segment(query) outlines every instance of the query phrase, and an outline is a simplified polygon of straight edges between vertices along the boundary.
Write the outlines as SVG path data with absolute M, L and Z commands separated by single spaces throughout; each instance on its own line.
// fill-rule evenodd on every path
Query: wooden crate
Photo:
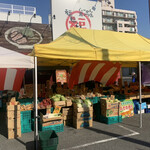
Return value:
M 7 110 L 7 118 L 10 119 L 14 119 L 20 117 L 20 111 L 16 110 Z
M 8 119 L 7 117 L 7 128 L 12 128 L 17 129 L 15 128 L 21 127 L 21 120 L 19 116 L 18 118 L 12 119 Z
M 92 119 L 93 115 L 93 110 L 90 111 L 80 112 L 73 111 L 75 112 L 73 113 L 74 117 L 78 118 L 76 119 L 81 119 L 89 117 L 91 117 Z
M 10 128 L 8 128 L 8 139 L 12 139 L 16 138 L 21 137 L 21 127 L 16 128 L 18 129 Z
M 73 119 L 73 126 L 77 129 L 81 129 L 87 127 L 92 127 L 93 125 L 93 120 L 81 120 L 74 118 Z
M 93 111 L 93 106 L 89 107 L 86 107 L 78 108 L 76 103 L 73 103 L 73 107 L 74 111 L 81 112 L 89 111 Z

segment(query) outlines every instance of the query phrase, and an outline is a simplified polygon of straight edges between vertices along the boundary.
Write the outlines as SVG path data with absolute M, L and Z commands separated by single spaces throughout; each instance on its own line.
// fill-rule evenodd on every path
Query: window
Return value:
M 135 15 L 133 14 L 128 14 L 128 17 L 131 18 L 135 18 Z
M 106 15 L 112 15 L 112 12 L 110 11 L 106 11 Z
M 120 23 L 119 22 L 119 27 L 123 27 L 124 26 Z
M 117 15 L 117 16 L 122 17 L 124 17 L 124 13 L 122 13 L 118 12 Z

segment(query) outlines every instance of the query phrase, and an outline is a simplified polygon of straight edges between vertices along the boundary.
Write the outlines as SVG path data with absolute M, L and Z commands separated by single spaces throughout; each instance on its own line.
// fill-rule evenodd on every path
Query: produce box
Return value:
M 115 123 L 122 122 L 122 116 L 106 117 L 105 117 L 101 115 L 100 118 L 100 122 L 108 124 L 114 124 Z
M 136 103 L 136 101 L 132 102 L 134 101 L 132 99 L 130 100 L 122 100 L 121 103 L 120 111 L 121 111 L 122 118 L 130 117 L 134 116 L 134 102 Z
M 7 118 L 10 119 L 14 119 L 20 117 L 20 111 L 16 110 L 7 110 Z
M 8 128 L 8 139 L 12 139 L 16 138 L 21 137 L 21 127 L 16 128 L 18 129 L 14 128 Z
M 54 125 L 59 124 L 63 124 L 63 119 L 59 119 L 61 120 L 55 120 L 47 122 L 41 123 L 41 125 L 42 127 Z
M 93 106 L 89 107 L 82 107 L 78 108 L 76 103 L 73 103 L 73 107 L 74 111 L 81 112 L 89 111 L 93 111 Z
M 91 110 L 92 111 L 79 112 L 74 112 L 74 117 L 76 117 L 76 119 L 81 119 L 89 117 L 92 118 L 93 116 L 93 111 Z
M 11 103 L 9 101 L 7 104 L 7 110 L 20 110 L 20 103 L 18 102 L 15 103 L 15 105 L 11 105 Z
M 73 126 L 73 117 L 72 119 L 66 120 L 63 121 L 65 127 L 66 126 Z
M 66 101 L 66 105 L 67 107 L 72 106 L 72 100 L 66 100 L 65 103 Z
M 113 99 L 112 102 L 110 102 L 105 98 L 106 99 L 103 98 L 100 100 L 101 104 L 101 108 L 104 109 L 118 109 L 119 106 L 120 108 L 120 102 L 113 102 Z M 110 99 L 110 101 L 111 101 L 111 100 Z
M 130 117 L 134 116 L 134 110 L 132 109 L 129 110 L 121 113 L 123 119 L 124 118 Z
M 21 120 L 19 116 L 18 118 L 12 119 L 8 119 L 7 117 L 7 128 L 12 128 L 21 127 Z
M 53 106 L 62 106 L 60 107 L 65 106 L 66 106 L 66 102 L 64 101 L 53 101 Z
M 64 118 L 61 116 L 49 118 L 47 115 L 43 115 L 41 112 L 40 114 L 40 118 L 42 123 L 51 121 L 62 120 Z
M 63 116 L 63 120 L 69 120 L 73 118 L 73 116 L 71 115 L 65 115 L 67 116 Z
M 62 113 L 64 116 L 67 115 L 73 115 L 73 107 L 68 107 L 70 108 L 62 108 Z
M 74 118 L 73 121 L 73 126 L 77 129 L 81 129 L 87 127 L 92 127 L 93 125 L 93 120 L 79 120 Z
M 119 116 L 121 115 L 120 109 L 106 109 L 108 110 L 104 109 L 101 109 L 101 114 L 106 117 Z

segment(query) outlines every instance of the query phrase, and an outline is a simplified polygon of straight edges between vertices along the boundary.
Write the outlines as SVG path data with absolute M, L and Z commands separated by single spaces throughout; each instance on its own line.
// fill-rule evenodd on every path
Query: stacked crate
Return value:
M 66 126 L 72 126 L 73 124 L 73 107 L 70 107 L 66 108 L 62 108 L 62 113 L 64 125 L 64 126 L 68 125 Z
M 122 122 L 122 118 L 120 110 L 120 102 L 110 102 L 109 99 L 105 98 L 104 98 L 102 99 L 101 100 L 101 111 L 100 122 L 106 123 L 107 124 L 111 124 L 115 123 Z
M 32 131 L 32 129 L 31 122 L 32 124 L 31 119 L 31 110 L 27 110 L 29 111 L 21 111 L 21 133 L 27 133 Z
M 16 102 L 13 106 L 11 103 L 8 103 L 7 106 L 7 121 L 8 135 L 8 139 L 13 139 L 19 137 L 21 137 L 21 128 L 20 113 L 20 104 Z
M 57 117 L 48 118 L 47 116 L 42 114 L 41 112 L 40 114 L 40 131 L 53 130 L 55 130 L 55 132 L 63 132 L 64 131 L 63 118 L 61 116 Z
M 76 104 L 73 104 L 73 125 L 76 129 L 80 129 L 86 127 L 92 127 L 93 125 L 93 106 L 89 107 L 84 107 L 78 108 Z

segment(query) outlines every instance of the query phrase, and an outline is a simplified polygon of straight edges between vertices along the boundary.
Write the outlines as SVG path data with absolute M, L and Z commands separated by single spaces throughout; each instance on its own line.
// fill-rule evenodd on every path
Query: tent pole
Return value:
M 34 63 L 35 67 L 35 72 L 34 73 L 35 77 L 34 81 L 35 79 L 35 85 L 34 83 L 35 87 L 35 96 L 34 111 L 34 121 L 35 119 L 34 123 L 34 128 L 35 126 L 34 130 L 35 128 L 34 133 L 34 139 L 35 145 L 34 149 L 37 150 L 38 150 L 38 117 L 37 102 L 37 91 L 38 93 L 37 88 L 37 57 L 34 58 L 35 62 L 34 60 L 35 65 Z
M 142 114 L 141 109 L 142 99 L 141 94 L 142 96 L 141 83 L 141 62 L 139 62 L 139 91 L 140 105 L 140 128 L 142 128 Z

